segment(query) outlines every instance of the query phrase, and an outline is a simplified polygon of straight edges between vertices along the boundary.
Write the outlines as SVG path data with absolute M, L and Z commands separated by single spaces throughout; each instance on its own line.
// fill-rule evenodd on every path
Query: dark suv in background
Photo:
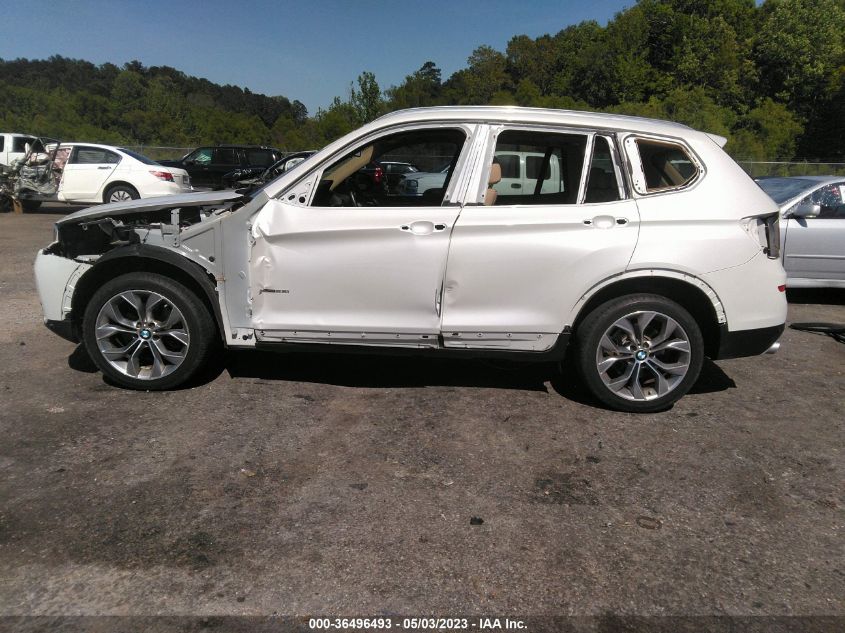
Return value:
M 158 162 L 162 165 L 185 169 L 189 173 L 193 187 L 220 189 L 224 186 L 223 177 L 236 169 L 257 168 L 266 169 L 282 157 L 282 152 L 275 148 L 260 146 L 226 145 L 219 145 L 211 147 L 200 147 L 192 151 L 179 160 L 174 161 L 162 160 Z

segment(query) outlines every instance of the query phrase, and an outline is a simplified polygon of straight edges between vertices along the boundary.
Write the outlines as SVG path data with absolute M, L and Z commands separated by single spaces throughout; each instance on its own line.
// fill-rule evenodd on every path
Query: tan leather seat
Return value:
M 485 195 L 484 202 L 484 206 L 490 206 L 495 204 L 498 193 L 493 187 L 493 186 L 501 181 L 502 177 L 501 166 L 498 162 L 494 162 L 491 167 L 490 174 L 488 180 L 488 188 Z

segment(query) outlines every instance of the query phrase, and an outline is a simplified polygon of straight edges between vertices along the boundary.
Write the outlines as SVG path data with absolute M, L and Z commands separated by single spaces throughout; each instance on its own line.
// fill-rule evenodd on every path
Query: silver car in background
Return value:
M 787 286 L 791 288 L 808 288 L 812 287 L 845 288 L 845 176 L 810 176 L 806 177 L 777 177 L 757 179 L 757 183 L 781 208 L 781 250 L 784 267 L 787 273 Z

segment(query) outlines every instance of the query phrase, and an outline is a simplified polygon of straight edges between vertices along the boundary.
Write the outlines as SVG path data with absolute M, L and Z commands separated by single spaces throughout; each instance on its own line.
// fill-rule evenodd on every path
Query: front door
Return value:
M 116 153 L 103 148 L 79 145 L 73 147 L 68 160 L 64 167 L 59 193 L 60 199 L 71 201 L 93 201 L 100 202 L 99 195 L 101 189 L 120 161 L 120 156 Z
M 819 205 L 820 211 L 818 217 L 804 218 L 789 217 L 785 224 L 784 266 L 790 279 L 836 280 L 845 280 L 845 253 L 842 246 L 845 241 L 845 181 L 823 186 L 808 197 L 810 202 Z
M 451 233 L 460 212 L 456 191 L 470 128 L 417 128 L 372 139 L 326 166 L 302 177 L 315 183 L 309 199 L 299 204 L 284 195 L 268 203 L 255 220 L 250 268 L 250 288 L 253 305 L 253 323 L 258 340 L 422 347 L 436 347 L 440 330 L 441 292 Z M 375 161 L 408 161 L 429 170 L 448 161 L 451 166 L 443 187 L 420 197 L 391 194 L 369 166 Z

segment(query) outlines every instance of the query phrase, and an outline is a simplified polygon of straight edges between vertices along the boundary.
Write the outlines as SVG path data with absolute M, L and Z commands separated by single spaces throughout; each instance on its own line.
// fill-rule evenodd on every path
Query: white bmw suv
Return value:
M 760 354 L 775 347 L 786 318 L 785 274 L 779 260 L 778 207 L 721 149 L 725 139 L 668 122 L 604 114 L 504 107 L 440 107 L 391 113 L 338 140 L 280 177 L 252 192 L 208 192 L 104 205 L 72 214 L 57 222 L 56 241 L 39 253 L 34 267 L 47 326 L 71 340 L 80 341 L 110 380 L 133 389 L 168 389 L 188 381 L 208 359 L 218 341 L 229 348 L 382 351 L 571 362 L 599 402 L 618 410 L 645 412 L 666 409 L 695 383 L 705 356 L 716 359 Z M 374 161 L 407 161 L 425 171 L 449 163 L 443 184 L 417 197 L 392 195 L 361 170 Z M 508 177 L 508 154 L 526 158 L 518 179 Z

